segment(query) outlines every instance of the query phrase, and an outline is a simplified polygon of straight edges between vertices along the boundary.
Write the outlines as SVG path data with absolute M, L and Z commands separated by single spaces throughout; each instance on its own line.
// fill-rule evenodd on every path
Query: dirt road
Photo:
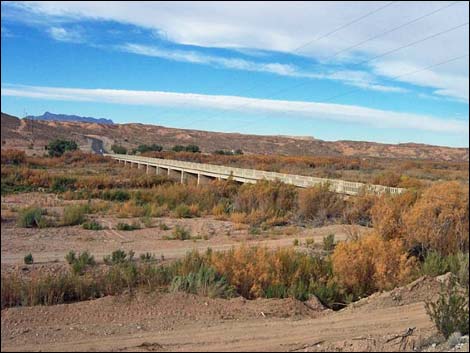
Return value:
M 258 235 L 250 235 L 247 229 L 237 229 L 233 223 L 206 218 L 190 219 L 181 219 L 163 218 L 158 220 L 167 225 L 170 229 L 162 230 L 157 227 L 143 229 L 132 231 L 118 231 L 114 229 L 117 222 L 124 221 L 114 218 L 104 218 L 99 221 L 111 228 L 99 231 L 84 230 L 80 226 L 38 229 L 17 228 L 13 223 L 2 224 L 1 260 L 2 264 L 22 264 L 24 256 L 31 252 L 36 263 L 45 263 L 58 261 L 63 262 L 65 256 L 70 250 L 79 251 L 89 250 L 98 261 L 113 251 L 119 249 L 135 251 L 137 255 L 147 252 L 151 252 L 159 258 L 163 255 L 165 259 L 173 259 L 182 257 L 189 251 L 195 249 L 203 252 L 209 247 L 216 251 L 223 251 L 242 244 L 261 245 L 271 248 L 291 246 L 295 238 L 304 243 L 306 239 L 313 239 L 317 244 L 321 244 L 324 236 L 334 234 L 337 241 L 344 240 L 352 226 L 336 225 L 314 228 L 299 229 L 295 234 L 287 234 L 289 227 L 279 227 L 276 232 Z M 171 236 L 172 230 L 176 225 L 185 226 L 196 239 L 184 241 L 176 240 L 166 240 L 165 237 Z M 368 228 L 356 227 L 359 232 L 366 232 Z M 129 223 L 134 221 L 126 218 L 125 222 Z M 203 239 L 208 233 L 213 235 Z
M 290 300 L 263 300 L 244 303 L 238 299 L 230 301 L 213 300 L 184 295 L 173 295 L 173 299 L 149 296 L 137 299 L 141 303 L 119 302 L 106 297 L 97 301 L 50 307 L 9 309 L 2 312 L 2 351 L 274 351 L 359 350 L 399 350 L 399 340 L 385 342 L 412 327 L 416 327 L 413 335 L 402 348 L 410 350 L 435 332 L 427 316 L 422 302 L 371 309 L 369 305 L 339 312 L 324 312 L 315 318 L 296 306 L 304 304 Z M 169 300 L 173 301 L 174 309 L 168 309 Z M 110 314 L 111 307 L 117 315 Z

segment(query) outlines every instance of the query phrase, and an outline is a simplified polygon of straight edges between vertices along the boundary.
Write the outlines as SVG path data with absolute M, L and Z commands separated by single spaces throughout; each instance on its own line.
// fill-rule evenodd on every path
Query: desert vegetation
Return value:
M 443 335 L 462 326 L 462 320 L 451 321 L 449 317 L 468 309 L 468 303 L 459 299 L 461 291 L 468 290 L 469 208 L 468 185 L 459 181 L 449 181 L 414 183 L 406 192 L 399 195 L 375 195 L 364 192 L 356 197 L 346 198 L 330 191 L 325 184 L 302 190 L 279 182 L 261 181 L 255 184 L 240 185 L 230 180 L 212 182 L 205 185 L 181 184 L 160 176 L 151 176 L 135 169 L 119 169 L 107 158 L 89 155 L 78 151 L 66 152 L 58 157 L 28 157 L 16 150 L 2 152 L 2 195 L 17 194 L 33 191 L 52 193 L 66 204 L 57 213 L 36 205 L 15 209 L 16 226 L 21 228 L 80 227 L 90 231 L 99 231 L 108 228 L 94 218 L 98 215 L 112 215 L 119 218 L 113 229 L 130 233 L 138 229 L 154 227 L 166 233 L 162 239 L 172 241 L 194 241 L 197 237 L 182 224 L 168 226 L 157 218 L 168 217 L 179 221 L 193 218 L 208 217 L 245 225 L 250 237 L 260 237 L 279 226 L 314 227 L 335 224 L 348 224 L 368 227 L 371 231 L 362 237 L 352 233 L 346 241 L 337 242 L 334 234 L 326 234 L 322 241 L 293 239 L 290 246 L 274 249 L 261 246 L 242 245 L 223 252 L 211 251 L 189 253 L 180 260 L 165 261 L 148 252 L 140 254 L 118 250 L 98 260 L 88 251 L 67 253 L 68 269 L 53 274 L 37 273 L 33 276 L 23 276 L 13 273 L 2 273 L 2 308 L 21 305 L 49 305 L 85 300 L 139 290 L 149 291 L 184 292 L 212 297 L 229 298 L 239 295 L 247 299 L 266 298 L 293 298 L 306 301 L 314 295 L 324 305 L 335 310 L 378 291 L 385 291 L 404 285 L 424 275 L 434 277 L 451 271 L 460 290 L 447 288 L 448 298 L 428 303 L 428 312 Z M 385 174 L 391 183 L 398 185 L 403 178 Z M 33 264 L 33 254 L 28 254 L 23 262 Z M 74 167 L 73 174 L 67 169 Z
M 65 152 L 70 151 L 74 151 L 78 149 L 78 144 L 74 141 L 57 139 L 52 141 L 47 145 L 47 149 L 50 157 L 58 157 L 62 156 Z

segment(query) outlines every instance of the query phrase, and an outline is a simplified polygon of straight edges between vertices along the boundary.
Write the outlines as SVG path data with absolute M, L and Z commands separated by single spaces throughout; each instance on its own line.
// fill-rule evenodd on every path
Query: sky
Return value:
M 469 147 L 469 3 L 465 1 L 441 2 L 370 1 L 358 2 L 114 2 L 29 2 L 1 1 L 1 111 L 20 117 L 50 112 L 112 119 L 116 123 L 141 123 L 203 130 L 274 135 L 312 136 L 324 140 L 352 140 L 397 143 L 413 142 L 458 147 Z

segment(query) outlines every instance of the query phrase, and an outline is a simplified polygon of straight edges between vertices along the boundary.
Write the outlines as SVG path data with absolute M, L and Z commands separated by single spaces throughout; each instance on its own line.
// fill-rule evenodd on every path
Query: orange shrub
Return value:
M 247 217 L 246 213 L 242 212 L 232 212 L 230 216 L 230 221 L 236 224 L 248 223 L 247 222 Z
M 404 176 L 404 174 L 401 178 L 400 182 L 398 185 L 398 187 L 402 188 L 413 189 L 420 189 L 424 187 L 424 183 L 420 180 L 416 178 L 412 177 Z
M 326 184 L 316 186 L 306 189 L 299 190 L 298 212 L 301 219 L 308 222 L 311 222 L 315 225 L 321 225 L 341 219 L 345 206 L 345 202 L 341 196 L 329 190 L 329 186 Z
M 219 203 L 213 207 L 211 211 L 211 214 L 215 216 L 216 219 L 221 220 L 226 220 L 226 219 L 228 215 L 226 211 L 226 205 L 222 203 Z
M 378 235 L 374 233 L 362 238 L 348 242 L 342 242 L 337 245 L 332 256 L 333 271 L 338 282 L 347 292 L 352 294 L 357 297 L 370 294 L 379 290 L 386 290 L 391 289 L 408 281 L 411 277 L 413 265 L 413 260 L 407 260 L 406 252 L 400 239 L 385 240 Z
M 374 184 L 388 186 L 393 187 L 397 187 L 399 184 L 401 180 L 401 176 L 398 174 L 392 171 L 387 171 L 377 176 L 373 179 L 372 183 Z
M 469 246 L 469 188 L 457 182 L 445 182 L 435 184 L 424 191 L 422 195 L 408 212 L 403 217 L 407 235 L 406 239 L 410 246 L 418 244 L 423 244 L 425 248 L 437 251 L 443 255 L 447 255 L 462 251 L 468 252 Z
M 17 150 L 13 149 L 9 149 L 3 150 L 2 148 L 1 153 L 1 164 L 11 164 L 18 165 L 24 163 L 26 158 L 25 153 L 24 151 Z
M 65 152 L 62 156 L 58 157 L 46 157 L 30 156 L 26 157 L 26 161 L 29 165 L 47 167 L 51 168 L 54 167 L 59 167 L 63 166 L 68 167 L 72 166 L 77 167 L 83 167 L 92 165 L 103 164 L 109 164 L 110 167 L 114 163 L 109 157 L 105 157 L 97 154 L 84 152 L 79 150 L 69 151 Z
M 345 221 L 350 224 L 357 224 L 365 226 L 370 226 L 372 222 L 372 217 L 371 212 L 372 208 L 377 200 L 377 196 L 370 193 L 362 193 L 362 194 L 349 198 L 346 203 L 347 205 L 344 212 L 343 216 Z
M 239 294 L 246 298 L 252 299 L 264 296 L 272 289 L 283 287 L 286 291 L 286 295 L 293 296 L 306 295 L 310 285 L 326 281 L 328 274 L 328 266 L 325 261 L 297 252 L 292 248 L 282 248 L 272 251 L 264 247 L 252 247 L 242 246 L 224 253 L 213 253 L 209 259 L 210 263 L 217 271 L 225 276 L 230 284 L 235 286 Z M 295 289 L 301 284 L 304 293 L 295 293 Z
M 234 198 L 234 210 L 238 212 L 243 212 L 251 215 L 253 223 L 259 222 L 272 217 L 282 217 L 294 211 L 296 207 L 297 195 L 297 189 L 292 185 L 288 185 L 278 181 L 274 182 L 263 181 L 259 181 L 255 184 L 245 184 L 240 187 L 238 193 Z
M 118 204 L 115 206 L 117 213 L 118 217 L 124 218 L 133 217 L 141 217 L 145 215 L 146 213 L 146 208 L 137 204 L 135 200 L 130 200 L 122 204 Z
M 379 197 L 371 209 L 372 221 L 374 227 L 379 235 L 383 237 L 386 240 L 397 238 L 404 238 L 404 227 L 402 215 L 407 212 L 417 199 L 417 193 L 410 191 L 397 195 L 392 195 L 384 194 Z

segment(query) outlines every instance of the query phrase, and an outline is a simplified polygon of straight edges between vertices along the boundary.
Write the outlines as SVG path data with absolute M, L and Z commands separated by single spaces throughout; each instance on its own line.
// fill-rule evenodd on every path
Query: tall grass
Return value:
M 17 224 L 19 227 L 28 228 L 42 228 L 47 226 L 47 222 L 44 216 L 46 214 L 46 210 L 39 207 L 32 206 L 20 210 L 18 215 Z
M 88 210 L 88 209 L 87 205 L 67 205 L 69 206 L 65 206 L 62 220 L 61 224 L 64 226 L 70 226 L 82 224 L 85 220 L 86 218 L 85 216 Z

